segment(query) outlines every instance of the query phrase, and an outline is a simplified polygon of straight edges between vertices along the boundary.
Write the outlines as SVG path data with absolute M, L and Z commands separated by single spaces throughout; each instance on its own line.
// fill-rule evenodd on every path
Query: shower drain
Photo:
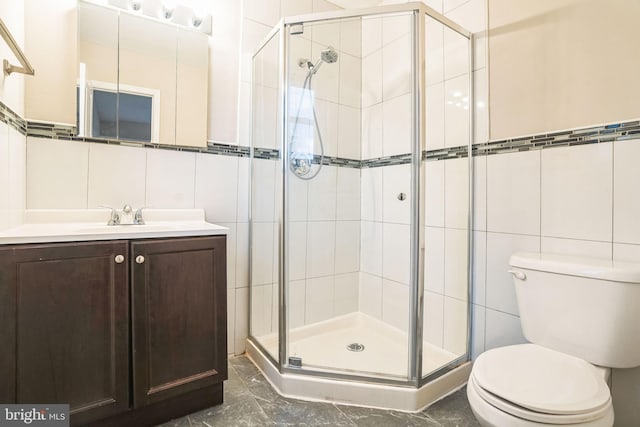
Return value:
M 346 346 L 346 348 L 350 351 L 357 352 L 362 352 L 365 348 L 366 347 L 362 344 L 358 343 L 352 343 Z

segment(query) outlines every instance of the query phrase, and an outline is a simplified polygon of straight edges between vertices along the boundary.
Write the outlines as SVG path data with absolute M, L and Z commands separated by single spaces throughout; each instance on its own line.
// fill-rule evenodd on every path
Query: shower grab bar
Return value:
M 7 59 L 3 59 L 3 64 L 4 74 L 7 76 L 14 72 L 22 73 L 28 75 L 34 75 L 35 71 L 20 48 L 2 19 L 0 19 L 0 33 L 7 44 L 19 61 L 22 66 L 11 65 Z

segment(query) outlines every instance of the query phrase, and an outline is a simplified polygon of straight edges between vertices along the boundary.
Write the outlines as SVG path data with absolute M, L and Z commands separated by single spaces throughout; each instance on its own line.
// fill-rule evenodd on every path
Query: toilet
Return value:
M 523 333 L 529 343 L 491 349 L 478 356 L 472 369 L 467 387 L 467 395 L 472 411 L 481 425 L 488 427 L 525 427 L 542 426 L 611 427 L 614 423 L 614 414 L 608 382 L 611 368 L 628 368 L 640 366 L 640 264 L 548 254 L 519 252 L 511 255 L 509 271 L 513 276 Z

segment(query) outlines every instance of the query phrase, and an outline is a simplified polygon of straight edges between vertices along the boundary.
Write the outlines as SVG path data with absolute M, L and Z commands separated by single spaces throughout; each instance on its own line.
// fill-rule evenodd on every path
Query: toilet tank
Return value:
M 640 366 L 640 264 L 590 258 L 583 258 L 549 254 L 519 252 L 512 255 L 510 259 L 511 271 L 514 279 L 518 306 L 524 335 L 530 342 L 578 357 L 597 365 L 615 368 L 627 368 Z

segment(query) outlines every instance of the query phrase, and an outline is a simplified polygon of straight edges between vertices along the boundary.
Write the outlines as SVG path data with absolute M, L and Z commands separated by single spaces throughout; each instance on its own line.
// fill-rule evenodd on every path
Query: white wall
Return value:
M 44 0 L 32 0 L 24 2 L 25 12 L 24 18 L 25 26 L 25 52 L 35 70 L 35 76 L 25 77 L 25 118 L 38 121 L 48 121 L 75 125 L 76 117 L 76 82 L 78 61 L 77 60 L 77 25 L 76 0 L 62 0 L 53 2 Z
M 640 50 L 640 40 L 637 36 L 637 23 L 640 18 L 640 4 L 632 0 L 610 0 L 605 3 L 597 0 L 542 0 L 534 2 L 516 2 L 509 0 L 490 0 L 491 124 L 492 138 L 496 139 L 586 126 L 614 121 L 633 120 L 640 116 L 637 100 L 640 95 L 640 85 L 637 78 L 640 71 L 640 61 L 637 56 L 628 53 Z M 603 58 L 617 58 L 613 62 Z

